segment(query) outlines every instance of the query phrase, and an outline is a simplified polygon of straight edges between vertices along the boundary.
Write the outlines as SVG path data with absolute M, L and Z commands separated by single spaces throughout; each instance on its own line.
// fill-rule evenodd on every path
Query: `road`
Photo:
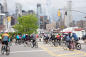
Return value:
M 12 46 L 10 46 L 11 50 L 11 54 L 9 56 L 3 55 L 0 54 L 0 57 L 86 57 L 86 46 L 84 43 L 82 46 L 82 50 L 78 50 L 70 51 L 68 49 L 66 50 L 62 49 L 64 48 L 60 46 L 56 47 L 51 46 L 46 44 L 44 44 L 41 42 L 39 42 L 39 48 L 33 48 L 25 46 L 22 44 L 23 45 L 18 45 L 12 44 Z M 1 45 L 0 44 L 0 46 L 1 46 Z

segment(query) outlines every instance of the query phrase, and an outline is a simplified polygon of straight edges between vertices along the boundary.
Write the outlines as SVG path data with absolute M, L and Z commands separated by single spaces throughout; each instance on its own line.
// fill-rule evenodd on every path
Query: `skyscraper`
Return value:
M 20 3 L 16 3 L 16 13 L 17 17 L 22 16 L 22 5 Z
M 4 26 L 4 19 L 3 21 L 4 18 L 4 14 L 5 16 L 4 12 L 4 8 L 2 3 L 0 3 L 0 31 L 3 30 Z
M 37 4 L 37 15 L 38 17 L 41 16 L 42 12 L 41 4 Z
M 5 12 L 3 10 L 3 6 L 0 2 L 0 15 L 1 13 L 0 18 L 0 25 L 3 25 L 3 17 L 2 13 Z
M 40 20 L 40 16 L 42 15 L 42 11 L 41 4 L 37 4 L 37 16 L 39 20 L 38 19 L 39 29 L 40 27 L 40 23 L 41 25 Z
M 22 5 L 20 3 L 16 3 L 16 20 L 18 17 L 22 16 Z M 16 23 L 18 23 L 17 20 L 16 21 Z
M 69 24 L 70 27 L 70 23 L 71 25 L 73 21 L 72 18 L 72 10 L 71 12 L 72 8 L 72 1 L 70 1 L 72 0 L 68 1 L 67 8 L 67 13 L 68 15 L 67 16 Z
M 4 13 L 7 13 L 8 12 L 7 7 L 7 2 L 8 1 L 4 0 L 3 1 Z
M 72 10 L 71 12 L 72 6 L 72 1 L 71 0 L 67 2 L 67 5 L 64 9 L 64 23 L 66 27 L 70 27 L 70 24 L 72 24 Z

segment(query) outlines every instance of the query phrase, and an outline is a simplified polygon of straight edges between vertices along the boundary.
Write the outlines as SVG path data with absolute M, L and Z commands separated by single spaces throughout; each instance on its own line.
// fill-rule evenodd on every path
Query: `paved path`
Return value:
M 45 44 L 44 45 L 41 41 L 39 44 L 39 48 L 34 48 L 26 47 L 23 45 L 17 45 L 13 44 L 10 48 L 11 48 L 11 54 L 9 56 L 3 55 L 0 54 L 0 57 L 86 57 L 86 45 L 82 45 L 82 50 L 73 50 L 75 51 L 64 50 L 63 47 L 57 46 L 59 47 L 53 47 L 49 45 Z M 1 46 L 1 45 L 0 44 L 0 46 Z
M 47 45 L 41 45 L 40 47 L 45 50 L 47 50 L 45 51 L 49 53 L 48 54 L 52 55 L 50 56 L 59 57 L 86 57 L 86 49 L 85 51 L 86 47 L 85 49 L 86 45 L 82 45 L 83 49 L 82 47 L 82 50 L 78 50 L 70 51 L 68 49 L 66 50 L 62 49 L 64 48 L 59 46 L 57 47 L 52 47 L 46 44 Z

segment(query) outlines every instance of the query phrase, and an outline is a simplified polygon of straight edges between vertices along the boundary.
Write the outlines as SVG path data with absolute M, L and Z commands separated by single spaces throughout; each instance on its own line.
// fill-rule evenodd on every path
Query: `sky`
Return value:
M 57 14 L 58 9 L 60 8 L 61 9 L 65 7 L 63 6 L 67 6 L 67 1 L 70 1 L 68 0 L 7 0 L 8 7 L 8 11 L 11 13 L 14 13 L 15 11 L 15 5 L 16 3 L 20 3 L 22 5 L 22 9 L 27 10 L 25 11 L 30 10 L 35 10 L 36 12 L 37 6 L 36 8 L 37 3 L 41 3 L 42 5 L 42 10 L 44 14 L 47 14 L 51 16 L 53 20 L 54 18 L 55 20 L 58 19 Z M 82 12 L 86 12 L 86 0 L 72 0 L 72 8 L 73 10 L 77 10 Z M 73 19 L 76 20 L 80 20 L 85 18 L 82 17 L 86 16 L 86 14 L 84 14 L 76 12 L 72 12 Z M 0 0 L 2 1 L 4 0 Z

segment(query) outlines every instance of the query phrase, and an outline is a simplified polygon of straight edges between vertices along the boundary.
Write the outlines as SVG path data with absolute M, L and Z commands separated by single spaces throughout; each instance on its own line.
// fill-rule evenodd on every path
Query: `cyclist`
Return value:
M 61 44 L 61 35 L 59 33 L 56 37 L 59 44 L 60 46 Z
M 71 40 L 76 44 L 77 44 L 79 39 L 77 35 L 75 34 L 77 33 L 73 33 L 72 36 L 73 39 Z
M 16 43 L 19 43 L 20 37 L 19 39 L 19 35 L 16 35 Z
M 69 35 L 67 34 L 66 33 L 65 39 L 67 47 L 69 48 L 70 41 L 71 39 Z
M 73 33 L 72 36 L 76 42 L 77 41 L 79 40 L 79 39 L 77 35 L 75 34 L 77 33 Z
M 56 39 L 54 34 L 51 34 L 50 40 L 55 42 Z
M 54 33 L 53 35 L 52 33 L 50 38 L 52 41 L 56 39 Z
M 44 39 L 47 45 L 49 38 L 49 37 L 46 33 L 45 38 L 46 39 Z
M 7 48 L 8 46 L 9 34 L 8 33 L 4 33 L 3 35 L 2 33 L 2 48 L 5 44 Z
M 36 40 L 36 35 L 34 33 L 31 35 L 33 47 L 35 46 Z
M 26 38 L 25 41 L 29 41 L 30 42 L 31 41 L 30 36 L 31 35 L 26 34 Z
M 24 34 L 22 35 L 23 43 L 26 41 L 26 35 Z

